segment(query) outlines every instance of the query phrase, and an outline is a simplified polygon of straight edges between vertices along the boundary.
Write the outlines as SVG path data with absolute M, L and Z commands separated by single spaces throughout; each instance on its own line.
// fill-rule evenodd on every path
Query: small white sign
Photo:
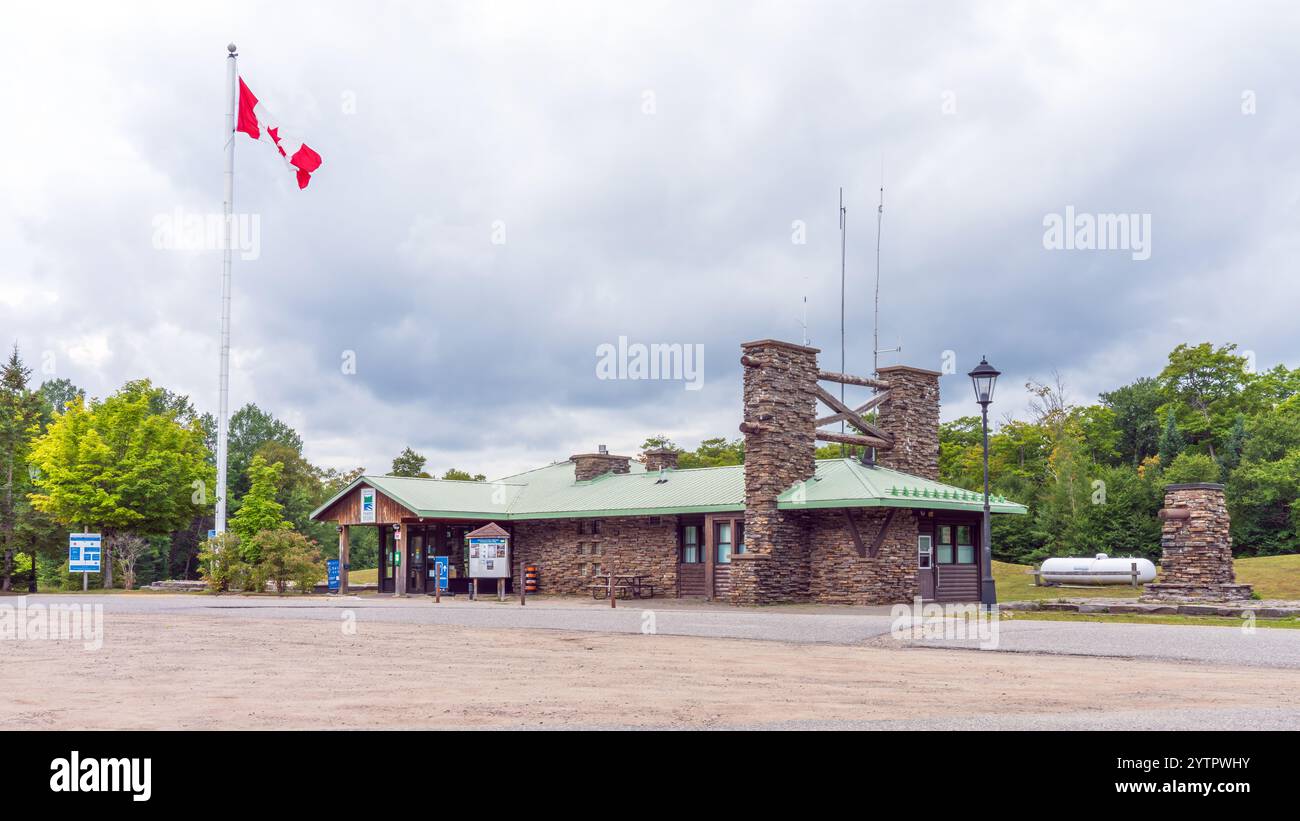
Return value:
M 376 520 L 376 491 L 372 488 L 362 488 L 360 492 L 360 512 L 359 521 L 362 523 L 374 523 Z

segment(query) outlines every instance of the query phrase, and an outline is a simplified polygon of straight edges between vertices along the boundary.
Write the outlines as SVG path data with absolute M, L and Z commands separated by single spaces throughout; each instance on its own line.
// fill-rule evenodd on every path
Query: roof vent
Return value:
M 608 452 L 607 446 L 604 444 L 600 444 L 598 447 L 598 454 L 607 454 Z

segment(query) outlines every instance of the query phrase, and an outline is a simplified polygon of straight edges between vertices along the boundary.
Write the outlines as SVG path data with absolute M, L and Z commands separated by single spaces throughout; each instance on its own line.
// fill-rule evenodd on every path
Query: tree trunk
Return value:
M 34 544 L 30 553 L 32 565 L 29 578 L 28 591 L 31 594 L 35 594 L 38 592 L 37 561 L 37 551 Z
M 114 580 L 112 556 L 112 533 L 101 528 L 102 536 L 101 542 L 102 546 L 101 565 L 102 571 L 102 588 L 107 590 L 114 588 Z

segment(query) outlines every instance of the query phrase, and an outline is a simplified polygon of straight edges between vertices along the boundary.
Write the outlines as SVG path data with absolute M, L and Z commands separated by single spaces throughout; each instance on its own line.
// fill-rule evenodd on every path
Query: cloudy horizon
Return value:
M 158 220 L 221 213 L 226 42 L 238 43 L 240 76 L 325 162 L 302 191 L 268 145 L 237 139 L 235 212 L 256 218 L 257 253 L 234 262 L 231 411 L 251 401 L 297 428 L 313 463 L 382 473 L 406 445 L 428 457 L 428 467 L 507 475 L 597 447 L 634 454 L 645 437 L 661 433 L 690 448 L 709 436 L 740 436 L 740 342 L 770 337 L 799 342 L 806 296 L 808 336 L 828 369 L 839 370 L 840 188 L 847 204 L 847 371 L 870 373 L 877 199 L 884 178 L 880 344 L 882 363 L 957 370 L 941 380 L 944 419 L 977 413 L 965 373 L 985 354 L 1004 372 L 993 413 L 1024 413 L 1026 380 L 1048 381 L 1058 371 L 1075 403 L 1158 371 L 1177 343 L 1236 343 L 1264 368 L 1300 364 L 1299 287 L 1284 267 L 1295 255 L 1300 104 L 1294 85 L 1300 14 L 1284 4 L 1091 4 L 824 3 L 691 5 L 511 4 L 138 4 L 129 9 L 56 3 L 14 11 L 9 115 L 2 136 L 0 321 L 40 380 L 66 377 L 96 397 L 144 376 L 216 413 L 221 253 L 158 247 Z M 619 341 L 703 346 L 703 381 L 598 379 L 598 350 Z M 1045 225 L 1132 215 L 1117 247 L 1051 247 Z

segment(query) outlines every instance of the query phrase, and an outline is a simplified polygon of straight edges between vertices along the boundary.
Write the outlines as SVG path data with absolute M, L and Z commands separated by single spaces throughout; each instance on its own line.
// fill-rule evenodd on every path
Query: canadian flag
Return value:
M 283 131 L 278 119 L 256 98 L 240 76 L 237 124 L 236 130 L 244 133 L 254 139 L 271 142 L 290 166 L 295 169 L 300 190 L 306 188 L 310 180 L 310 175 L 323 163 L 320 155 L 300 140 L 286 135 Z

